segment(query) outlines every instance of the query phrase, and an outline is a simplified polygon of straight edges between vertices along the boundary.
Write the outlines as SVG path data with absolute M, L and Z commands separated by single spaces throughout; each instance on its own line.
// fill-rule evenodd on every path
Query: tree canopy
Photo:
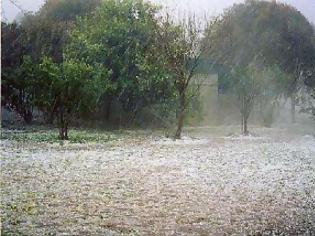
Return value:
M 126 111 L 136 111 L 141 108 L 146 104 L 160 100 L 168 94 L 169 82 L 169 74 L 165 67 L 158 51 L 158 44 L 155 30 L 157 23 L 155 16 L 157 12 L 157 8 L 150 4 L 139 1 L 122 1 L 108 0 L 103 2 L 99 8 L 93 13 L 92 17 L 83 17 L 77 23 L 76 27 L 72 32 L 70 38 L 70 42 L 67 47 L 67 51 L 72 58 L 79 58 L 86 63 L 90 65 L 99 64 L 111 71 L 111 91 L 110 95 L 107 99 L 112 99 L 110 96 L 116 96 Z M 95 27 L 95 22 L 98 22 L 98 27 Z
M 286 4 L 266 1 L 257 1 L 249 0 L 244 3 L 236 4 L 232 7 L 226 10 L 207 30 L 207 37 L 204 39 L 212 45 L 208 55 L 212 57 L 227 69 L 232 75 L 236 68 L 243 68 L 244 74 L 248 67 L 254 62 L 258 62 L 258 67 L 274 68 L 279 68 L 282 72 L 282 76 L 275 76 L 273 81 L 268 84 L 263 82 L 270 89 L 273 89 L 275 84 L 278 87 L 277 92 L 286 96 L 291 96 L 293 110 L 292 119 L 294 120 L 294 112 L 299 86 L 301 80 L 306 83 L 312 80 L 306 76 L 313 70 L 315 55 L 315 48 L 313 42 L 314 34 L 314 30 L 312 26 L 300 12 L 294 8 Z M 226 82 L 232 86 L 233 83 Z M 268 88 L 264 88 L 265 92 Z

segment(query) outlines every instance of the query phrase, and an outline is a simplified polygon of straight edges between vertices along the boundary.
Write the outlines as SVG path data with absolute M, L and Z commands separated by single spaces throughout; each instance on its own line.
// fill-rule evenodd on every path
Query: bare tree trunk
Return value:
M 59 130 L 59 138 L 60 140 L 64 140 L 65 139 L 64 136 L 64 129 L 63 124 L 60 123 Z
M 247 103 L 246 102 L 244 95 L 242 98 L 241 104 L 242 102 L 241 107 L 241 115 L 242 119 L 241 130 L 242 134 L 246 136 L 249 134 L 248 129 L 248 120 L 250 112 L 249 104 Z
M 242 97 L 241 104 L 241 133 L 244 134 L 245 120 L 245 108 L 244 101 L 244 97 Z
M 65 122 L 64 131 L 64 140 L 69 140 L 68 135 L 68 122 Z
M 296 99 L 294 94 L 292 95 L 291 96 L 291 122 L 294 124 L 296 121 Z
M 67 135 L 68 131 L 68 126 L 67 122 L 65 118 L 64 109 L 62 106 L 59 110 L 59 123 L 58 121 L 59 129 L 59 139 L 62 140 L 68 140 L 68 133 Z
M 186 96 L 185 98 L 185 93 L 184 93 L 180 95 L 180 112 L 178 118 L 177 128 L 174 138 L 176 139 L 180 139 L 181 137 L 181 135 L 184 123 L 185 113 L 185 102 Z
M 248 116 L 244 116 L 244 124 L 243 135 L 247 136 L 249 133 L 247 124 L 248 122 Z
M 131 114 L 128 124 L 129 122 L 129 126 L 131 126 L 135 125 L 135 121 L 139 111 L 139 109 L 136 105 L 136 107 L 131 113 Z
M 183 130 L 184 118 L 184 111 L 182 111 L 179 115 L 178 121 L 177 128 L 174 138 L 176 139 L 180 139 L 181 138 L 182 128 Z
M 64 124 L 61 120 L 61 122 L 59 122 L 59 139 L 61 140 L 65 140 L 65 133 Z
M 245 114 L 241 113 L 241 133 L 244 134 L 244 115 Z
M 68 124 L 65 122 L 61 124 L 59 128 L 59 139 L 62 140 L 66 140 L 70 139 L 68 137 Z

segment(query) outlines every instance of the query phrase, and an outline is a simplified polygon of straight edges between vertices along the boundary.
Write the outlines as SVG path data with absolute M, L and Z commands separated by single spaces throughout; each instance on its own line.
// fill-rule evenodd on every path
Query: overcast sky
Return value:
M 163 5 L 168 6 L 168 8 L 174 12 L 194 12 L 197 14 L 201 15 L 205 13 L 209 16 L 213 16 L 222 13 L 223 9 L 233 5 L 235 3 L 243 2 L 243 0 L 150 0 L 153 2 L 160 3 Z M 19 6 L 26 11 L 37 11 L 44 2 L 44 0 L 2 0 L 2 19 L 7 19 L 11 21 L 22 11 L 11 2 L 15 2 Z M 311 21 L 315 24 L 315 0 L 281 0 L 281 2 L 285 2 L 294 6 L 300 11 Z

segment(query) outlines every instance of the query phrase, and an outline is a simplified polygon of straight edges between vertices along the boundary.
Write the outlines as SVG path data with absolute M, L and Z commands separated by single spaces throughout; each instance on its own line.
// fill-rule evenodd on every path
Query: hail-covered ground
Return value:
M 26 139 L 3 139 L 1 143 L 1 216 L 3 234 L 46 235 L 234 235 L 315 235 L 315 138 L 310 134 L 293 134 L 284 129 L 255 129 L 256 135 L 248 137 L 233 135 L 219 135 L 212 129 L 201 127 L 193 132 L 186 131 L 182 140 L 174 140 L 155 134 L 138 134 L 121 135 L 112 139 L 81 143 L 60 143 L 38 142 Z M 202 135 L 212 133 L 216 135 Z

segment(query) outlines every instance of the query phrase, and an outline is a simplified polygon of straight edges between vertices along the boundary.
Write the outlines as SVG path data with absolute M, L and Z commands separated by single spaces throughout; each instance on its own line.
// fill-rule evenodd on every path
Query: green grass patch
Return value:
M 44 129 L 40 130 L 32 128 L 34 129 L 18 130 L 3 130 L 1 133 L 1 139 L 27 142 L 26 141 L 38 142 L 42 142 L 55 143 L 60 142 L 58 135 L 58 129 Z M 69 143 L 76 143 L 99 142 L 107 142 L 118 138 L 123 135 L 120 131 L 114 132 L 103 131 L 89 130 L 82 130 L 74 129 L 69 131 Z

